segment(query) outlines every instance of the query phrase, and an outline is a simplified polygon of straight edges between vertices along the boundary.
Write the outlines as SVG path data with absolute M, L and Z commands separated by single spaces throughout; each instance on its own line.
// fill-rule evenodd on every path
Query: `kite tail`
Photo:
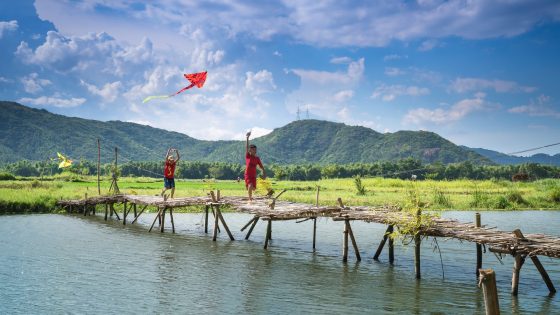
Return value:
M 163 99 L 168 98 L 173 95 L 156 95 L 152 96 L 149 96 L 145 98 L 142 102 L 143 103 L 145 103 L 153 99 Z
M 182 92 L 195 86 L 195 83 L 192 83 L 192 84 L 186 87 L 171 95 L 168 96 L 174 96 Z

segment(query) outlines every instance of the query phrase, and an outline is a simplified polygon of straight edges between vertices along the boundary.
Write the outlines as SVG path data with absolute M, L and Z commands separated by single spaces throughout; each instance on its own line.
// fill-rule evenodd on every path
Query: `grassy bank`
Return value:
M 390 204 L 402 206 L 409 198 L 411 192 L 416 192 L 427 210 L 485 210 L 560 209 L 560 179 L 549 179 L 524 183 L 513 183 L 508 181 L 474 180 L 438 181 L 412 181 L 395 179 L 367 178 L 361 180 L 363 194 L 359 196 L 355 179 L 332 179 L 308 182 L 296 181 L 269 181 L 275 191 L 288 190 L 280 199 L 315 204 L 317 187 L 320 187 L 319 203 L 334 205 L 339 196 L 348 205 L 381 205 Z M 0 181 L 0 214 L 52 212 L 56 211 L 55 202 L 60 199 L 77 199 L 98 194 L 96 177 L 59 177 L 53 178 L 26 178 Z M 246 194 L 243 182 L 226 181 L 177 180 L 175 197 L 206 195 L 210 190 L 219 189 L 224 196 L 242 196 Z M 123 194 L 154 195 L 160 192 L 164 181 L 150 178 L 120 178 L 119 187 Z M 101 184 L 101 194 L 107 194 L 110 186 L 110 178 L 103 178 Z

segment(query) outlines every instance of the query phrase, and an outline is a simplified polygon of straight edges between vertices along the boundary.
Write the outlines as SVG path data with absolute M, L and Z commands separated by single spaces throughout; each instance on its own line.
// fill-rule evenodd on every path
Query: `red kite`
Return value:
M 162 99 L 172 97 L 182 92 L 195 86 L 199 88 L 201 88 L 204 84 L 206 79 L 207 71 L 203 71 L 205 72 L 189 74 L 184 74 L 184 77 L 192 83 L 188 86 L 187 86 L 175 93 L 170 95 L 150 96 L 149 96 L 143 100 L 143 104 L 153 99 Z

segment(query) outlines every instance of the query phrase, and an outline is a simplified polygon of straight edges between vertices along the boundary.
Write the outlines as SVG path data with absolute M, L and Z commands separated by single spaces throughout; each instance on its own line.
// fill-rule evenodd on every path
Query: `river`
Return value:
M 49 214 L 0 216 L 0 314 L 118 313 L 123 314 L 151 313 L 180 314 L 284 314 L 288 313 L 349 314 L 484 314 L 484 303 L 481 289 L 477 288 L 475 276 L 476 257 L 474 244 L 438 238 L 439 251 L 434 249 L 436 244 L 431 237 L 422 242 L 422 280 L 414 280 L 413 247 L 395 243 L 395 265 L 388 264 L 386 248 L 377 263 L 371 259 L 386 227 L 375 223 L 351 222 L 363 260 L 357 263 L 351 248 L 348 264 L 343 264 L 341 251 L 343 223 L 324 218 L 317 220 L 317 251 L 312 251 L 312 220 L 297 224 L 293 221 L 272 222 L 272 240 L 268 251 L 263 249 L 266 224 L 260 221 L 248 242 L 244 240 L 245 233 L 238 231 L 252 216 L 227 212 L 224 216 L 237 241 L 231 242 L 223 230 L 216 243 L 204 232 L 202 214 L 175 214 L 176 233 L 155 231 L 147 232 L 154 217 L 154 213 L 142 215 L 138 224 L 124 226 L 115 220 L 105 222 L 101 216 L 90 217 Z M 513 298 L 510 293 L 513 260 L 511 255 L 500 260 L 491 252 L 483 254 L 483 267 L 496 270 L 500 307 L 503 314 L 560 314 L 560 295 L 549 296 L 547 288 L 529 258 L 522 269 L 518 298 Z M 504 230 L 519 228 L 525 233 L 560 234 L 560 211 L 519 211 L 515 212 L 482 212 L 482 223 Z M 556 288 L 560 290 L 560 260 L 540 257 Z M 443 212 L 444 217 L 458 218 L 462 221 L 474 221 L 474 212 Z

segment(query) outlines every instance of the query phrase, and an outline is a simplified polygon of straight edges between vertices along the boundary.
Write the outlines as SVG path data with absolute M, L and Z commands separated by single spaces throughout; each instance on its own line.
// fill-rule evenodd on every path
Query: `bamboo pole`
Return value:
M 389 238 L 389 262 L 392 266 L 394 262 L 394 242 L 393 238 Z M 393 227 L 392 224 L 391 227 Z
M 160 218 L 160 214 L 162 210 L 162 208 L 158 207 L 158 212 L 155 217 L 153 221 L 149 230 L 150 233 L 151 231 L 152 230 L 154 226 L 156 221 Z
M 214 213 L 214 222 L 213 237 L 213 241 L 216 241 L 217 237 L 218 227 L 219 229 L 218 225 L 219 219 L 217 213 L 214 212 L 213 206 L 211 206 Z M 213 197 L 213 192 L 211 192 L 212 194 Z
M 515 255 L 514 256 L 514 264 L 512 278 L 512 287 L 511 291 L 512 295 L 517 296 L 518 294 L 518 290 L 520 274 L 521 267 L 523 266 L 525 259 L 523 255 L 519 254 Z
M 269 219 L 267 224 L 267 228 L 266 232 L 264 248 L 266 250 L 268 247 L 269 242 L 271 234 L 271 224 L 272 220 Z
M 246 236 L 245 235 L 245 240 L 248 240 L 254 228 L 258 222 L 260 218 L 257 217 L 253 222 L 253 223 L 250 228 Z
M 164 232 L 165 218 L 165 214 L 167 210 L 167 206 L 164 206 L 163 211 L 161 213 L 161 219 L 160 232 L 162 233 Z
M 491 269 L 479 269 L 479 286 L 482 286 L 483 290 L 485 306 L 486 315 L 498 315 L 500 314 L 498 294 L 496 284 L 496 279 L 494 271 Z
M 544 268 L 544 267 L 540 261 L 537 256 L 529 256 L 534 264 L 541 275 L 548 288 L 550 293 L 552 294 L 556 293 L 556 290 L 548 274 Z
M 173 208 L 171 208 L 170 207 L 169 212 L 172 228 L 172 233 L 175 233 L 174 219 L 173 216 Z
M 315 216 L 313 219 L 313 242 L 312 247 L 314 252 L 316 248 L 316 225 L 317 219 Z
M 312 246 L 314 252 L 316 248 L 316 233 L 317 217 L 314 217 L 313 220 L 313 241 Z M 318 209 L 319 205 L 319 198 L 320 186 L 317 185 L 316 200 L 316 206 Z
M 104 220 L 107 221 L 108 217 L 108 205 L 109 204 L 105 203 L 105 213 Z
M 258 219 L 258 216 L 255 215 L 252 219 L 251 217 L 251 220 L 242 227 L 240 231 L 243 231 L 252 224 L 254 220 Z
M 477 260 L 475 273 L 478 279 L 480 272 L 479 270 L 482 268 L 482 245 L 478 243 L 476 245 L 476 250 Z M 480 213 L 477 212 L 475 215 L 475 224 L 476 228 L 480 228 L 481 226 L 481 217 Z
M 100 190 L 100 140 L 98 137 L 97 141 L 98 151 L 98 155 L 97 172 L 97 178 L 98 194 L 101 195 Z
M 347 262 L 348 258 L 348 233 L 349 235 L 348 229 L 348 225 L 347 223 L 348 219 L 345 219 L 344 229 L 343 234 L 343 262 Z M 339 199 L 340 201 L 340 198 Z
M 419 234 L 414 235 L 415 251 L 415 256 L 414 254 L 415 261 L 415 271 L 416 279 L 421 279 L 421 271 L 420 256 L 420 252 L 421 238 Z
M 233 242 L 234 238 L 232 234 L 229 229 L 228 225 L 227 225 L 225 220 L 222 215 L 220 210 L 219 209 L 219 205 L 216 205 L 216 212 L 221 222 L 229 237 Z
M 126 225 L 126 218 L 128 213 L 127 210 L 127 203 L 126 199 L 123 203 L 123 225 Z
M 380 260 L 378 259 L 386 242 L 388 238 L 388 234 L 392 233 L 393 227 L 392 225 L 389 225 L 383 236 L 382 240 L 379 245 L 373 257 L 374 260 Z
M 421 277 L 421 260 L 420 256 L 422 255 L 420 253 L 421 237 L 418 231 L 414 236 L 415 250 L 415 269 L 416 279 L 420 279 Z M 418 208 L 416 214 L 417 226 L 419 225 L 421 218 L 421 210 L 422 209 Z
M 137 220 L 139 217 L 144 211 L 148 206 L 149 205 L 144 205 L 144 206 L 138 214 L 134 216 L 136 217 L 134 219 L 131 223 L 132 224 L 134 224 Z
M 207 205 L 205 205 L 205 210 L 204 221 L 204 225 L 205 233 L 208 233 L 208 222 L 209 210 L 209 206 Z
M 348 230 L 350 237 L 354 250 L 357 261 L 361 261 L 361 258 L 357 244 L 349 221 L 350 220 L 346 220 L 345 222 L 348 226 Z
M 134 217 L 136 218 L 138 216 L 137 213 L 137 205 L 135 202 L 133 205 Z
M 544 267 L 537 256 L 533 256 L 529 256 L 539 272 L 543 280 L 547 286 L 549 290 L 550 293 L 554 293 L 557 291 L 556 290 L 548 274 L 544 268 Z M 515 236 L 515 237 L 521 240 L 525 240 L 525 238 L 522 232 L 518 229 L 517 229 L 512 232 Z

